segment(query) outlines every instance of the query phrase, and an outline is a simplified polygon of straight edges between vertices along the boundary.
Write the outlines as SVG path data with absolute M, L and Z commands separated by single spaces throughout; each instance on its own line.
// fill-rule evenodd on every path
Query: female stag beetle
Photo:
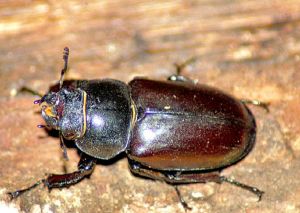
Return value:
M 69 49 L 64 48 L 64 66 L 57 91 L 51 91 L 34 103 L 40 105 L 43 118 L 48 126 L 60 132 L 61 145 L 65 151 L 63 139 L 73 140 L 82 153 L 77 172 L 63 174 L 51 174 L 28 188 L 9 193 L 12 199 L 42 183 L 50 189 L 65 187 L 76 183 L 92 173 L 97 159 L 108 160 L 123 152 L 127 154 L 130 170 L 135 174 L 166 182 L 174 186 L 181 203 L 185 208 L 189 208 L 182 198 L 176 184 L 206 182 L 211 181 L 219 183 L 227 182 L 243 188 L 254 193 L 261 199 L 263 191 L 220 175 L 222 169 L 236 163 L 246 156 L 254 146 L 256 134 L 256 126 L 254 117 L 245 104 L 250 103 L 267 108 L 265 104 L 260 102 L 247 100 L 241 101 L 216 89 L 196 83 L 180 75 L 181 66 L 177 67 L 177 75 L 173 75 L 166 81 L 159 81 L 137 78 L 126 84 L 119 81 L 110 79 L 100 80 L 77 80 L 63 86 L 64 75 L 67 69 Z

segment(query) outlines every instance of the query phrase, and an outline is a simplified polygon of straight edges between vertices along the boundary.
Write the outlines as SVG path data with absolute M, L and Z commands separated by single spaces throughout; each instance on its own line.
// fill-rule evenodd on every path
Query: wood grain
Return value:
M 201 184 L 181 186 L 182 193 L 195 212 L 300 212 L 300 184 L 299 180 L 300 172 L 300 123 L 299 119 L 300 107 L 300 2 L 296 0 L 241 1 L 213 0 L 186 1 L 180 0 L 152 1 L 122 0 L 82 1 L 41 1 L 17 0 L 13 1 L 0 1 L 0 166 L 0 208 L 10 208 L 25 212 L 120 212 L 183 212 L 173 189 L 167 185 L 134 177 L 128 171 L 126 159 L 118 160 L 109 166 L 99 164 L 90 179 L 62 191 L 54 190 L 50 193 L 41 187 L 10 203 L 4 193 L 28 185 L 48 172 L 63 172 L 63 163 L 57 138 L 48 136 L 45 131 L 34 129 L 38 122 L 43 122 L 37 112 L 38 108 L 30 104 L 35 98 L 27 94 L 16 94 L 22 86 L 28 86 L 43 93 L 58 80 L 63 63 L 62 52 L 65 45 L 70 48 L 70 68 L 66 77 L 76 79 L 113 78 L 127 82 L 136 76 L 145 76 L 156 79 L 165 79 L 175 72 L 174 63 L 179 63 L 196 56 L 197 60 L 183 71 L 185 75 L 202 83 L 217 87 L 240 98 L 257 99 L 271 103 L 270 114 L 258 108 L 249 106 L 256 117 L 258 128 L 256 147 L 244 161 L 224 171 L 224 174 L 264 190 L 265 194 L 261 202 L 257 202 L 253 195 L 225 184 Z M 70 149 L 71 162 L 67 164 L 68 171 L 75 169 L 78 155 L 75 149 Z

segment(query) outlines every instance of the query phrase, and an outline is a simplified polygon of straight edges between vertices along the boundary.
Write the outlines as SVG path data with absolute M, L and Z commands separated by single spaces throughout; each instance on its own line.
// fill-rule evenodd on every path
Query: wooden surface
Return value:
M 43 123 L 37 106 L 31 104 L 35 98 L 27 94 L 16 94 L 19 88 L 27 86 L 43 93 L 53 84 L 58 81 L 62 64 L 62 50 L 67 45 L 70 49 L 70 68 L 66 77 L 75 79 L 112 78 L 127 82 L 136 76 L 145 76 L 156 79 L 165 79 L 175 71 L 173 64 L 182 62 L 192 57 L 196 57 L 197 61 L 186 68 L 183 75 L 205 84 L 217 87 L 240 98 L 255 99 L 271 103 L 269 114 L 259 108 L 249 106 L 256 117 L 258 129 L 256 145 L 253 151 L 240 163 L 223 171 L 223 173 L 240 181 L 257 187 L 265 191 L 262 201 L 256 203 L 256 197 L 250 193 L 227 184 L 220 185 L 212 183 L 180 186 L 184 198 L 193 208 L 192 212 L 300 212 L 300 60 L 300 1 L 293 0 L 245 1 L 204 0 L 200 1 L 118 1 L 0 1 L 0 169 L 0 212 L 107 212 L 184 212 L 172 187 L 165 184 L 135 177 L 128 171 L 126 158 L 118 159 L 114 164 L 104 165 L 99 164 L 90 178 L 68 189 L 48 191 L 42 187 L 33 190 L 15 201 L 10 202 L 5 193 L 28 185 L 50 172 L 63 173 L 63 162 L 58 138 L 49 136 L 45 131 L 36 128 L 36 124 Z M 79 158 L 75 148 L 70 148 L 69 153 L 71 160 L 66 165 L 68 171 L 74 170 Z

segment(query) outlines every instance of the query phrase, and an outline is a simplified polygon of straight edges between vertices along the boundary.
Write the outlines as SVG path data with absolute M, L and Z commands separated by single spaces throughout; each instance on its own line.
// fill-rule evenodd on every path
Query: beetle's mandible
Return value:
M 124 151 L 128 158 L 130 170 L 135 174 L 166 182 L 174 186 L 181 203 L 186 208 L 190 208 L 182 198 L 176 184 L 206 182 L 211 181 L 219 183 L 227 182 L 243 188 L 254 193 L 261 199 L 263 191 L 220 175 L 221 170 L 239 161 L 247 155 L 254 146 L 256 134 L 256 126 L 254 117 L 245 104 L 250 103 L 267 108 L 264 103 L 246 100 L 238 100 L 220 90 L 196 83 L 180 75 L 181 66 L 177 66 L 177 74 L 172 76 L 166 81 L 159 81 L 137 78 L 126 84 L 120 81 L 110 79 L 100 80 L 78 80 L 63 84 L 64 75 L 67 69 L 69 49 L 65 47 L 64 52 L 65 65 L 61 73 L 58 90 L 53 90 L 34 102 L 40 105 L 43 117 L 47 126 L 59 131 L 61 143 L 67 157 L 63 141 L 64 139 L 73 140 L 82 153 L 77 172 L 63 174 L 52 174 L 27 188 L 9 193 L 12 199 L 42 183 L 50 189 L 65 187 L 76 183 L 92 173 L 98 159 L 107 160 L 113 158 Z

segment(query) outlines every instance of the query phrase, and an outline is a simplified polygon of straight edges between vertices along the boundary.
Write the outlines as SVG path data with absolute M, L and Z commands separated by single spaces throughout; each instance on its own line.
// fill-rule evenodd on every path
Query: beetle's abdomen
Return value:
M 170 82 L 163 82 L 140 79 L 136 79 L 130 82 L 132 98 L 134 100 L 138 113 L 138 117 L 132 135 L 129 157 L 145 165 L 155 169 L 166 170 L 204 170 L 221 168 L 231 164 L 243 158 L 252 148 L 255 140 L 255 132 L 256 130 L 254 118 L 250 112 L 242 103 L 218 90 L 203 86 L 184 83 Z

